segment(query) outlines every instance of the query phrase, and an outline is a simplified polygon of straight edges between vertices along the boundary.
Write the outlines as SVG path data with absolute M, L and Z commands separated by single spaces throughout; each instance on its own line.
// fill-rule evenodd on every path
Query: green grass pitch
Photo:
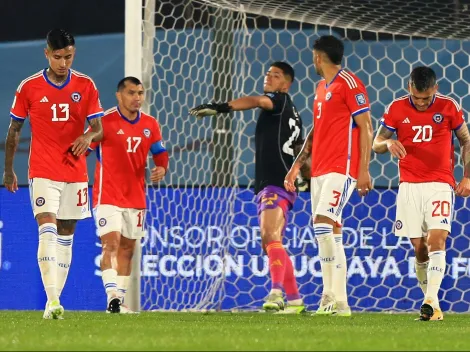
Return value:
M 0 350 L 206 350 L 356 350 L 365 351 L 370 350 L 407 351 L 470 350 L 470 316 L 462 314 L 447 314 L 443 322 L 417 322 L 413 320 L 417 315 L 405 314 L 355 313 L 352 318 L 280 315 L 253 313 L 241 313 L 237 314 L 225 313 L 142 313 L 138 315 L 114 315 L 92 312 L 66 312 L 64 320 L 42 320 L 42 312 L 18 311 L 0 311 Z

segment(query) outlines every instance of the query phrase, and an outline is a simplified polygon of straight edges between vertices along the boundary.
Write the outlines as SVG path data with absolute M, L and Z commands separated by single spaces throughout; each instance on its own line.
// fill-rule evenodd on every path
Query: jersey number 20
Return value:
M 428 125 L 424 125 L 426 126 L 412 126 L 413 131 L 417 131 L 413 139 L 413 142 L 418 143 L 423 142 L 427 142 L 431 141 L 432 137 L 433 129 L 432 131 L 432 126 Z

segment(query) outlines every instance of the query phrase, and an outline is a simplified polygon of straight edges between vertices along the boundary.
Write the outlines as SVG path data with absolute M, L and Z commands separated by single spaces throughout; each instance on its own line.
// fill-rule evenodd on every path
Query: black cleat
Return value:
M 112 298 L 108 304 L 108 306 L 107 311 L 110 313 L 120 313 L 121 307 L 121 300 L 118 298 Z
M 426 303 L 424 303 L 421 307 L 420 312 L 420 316 L 419 320 L 422 321 L 429 321 L 433 315 L 434 314 L 434 310 L 432 306 Z

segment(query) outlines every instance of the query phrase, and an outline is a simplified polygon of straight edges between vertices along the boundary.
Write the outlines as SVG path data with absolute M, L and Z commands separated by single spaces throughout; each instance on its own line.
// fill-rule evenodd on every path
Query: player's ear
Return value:
M 47 60 L 48 58 L 48 49 L 46 48 L 44 48 L 44 54 L 46 58 Z

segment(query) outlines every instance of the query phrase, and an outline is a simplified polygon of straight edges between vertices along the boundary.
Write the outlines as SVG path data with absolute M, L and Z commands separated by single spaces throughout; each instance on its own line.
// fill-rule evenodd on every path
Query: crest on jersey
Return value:
M 435 113 L 433 117 L 433 121 L 438 124 L 440 124 L 444 119 L 444 117 L 439 113 Z
M 356 94 L 355 97 L 356 101 L 359 106 L 361 105 L 365 105 L 366 103 L 366 99 L 364 94 L 362 93 L 358 94 Z
M 44 205 L 45 203 L 45 199 L 43 197 L 39 197 L 35 200 L 37 201 L 35 202 L 38 207 L 40 207 Z
M 403 223 L 399 220 L 397 220 L 395 226 L 397 230 L 398 230 L 402 229 L 403 225 Z
M 329 91 L 326 95 L 325 100 L 327 101 L 331 99 L 332 95 L 331 91 L 330 93 Z
M 151 133 L 152 132 L 148 129 L 145 129 L 144 128 L 143 133 L 145 136 L 145 137 L 149 138 Z
M 99 226 L 104 227 L 107 223 L 106 219 L 104 218 L 100 218 L 98 222 Z
M 71 98 L 74 102 L 78 103 L 81 99 L 81 97 L 80 93 L 76 92 L 74 92 L 71 94 Z

